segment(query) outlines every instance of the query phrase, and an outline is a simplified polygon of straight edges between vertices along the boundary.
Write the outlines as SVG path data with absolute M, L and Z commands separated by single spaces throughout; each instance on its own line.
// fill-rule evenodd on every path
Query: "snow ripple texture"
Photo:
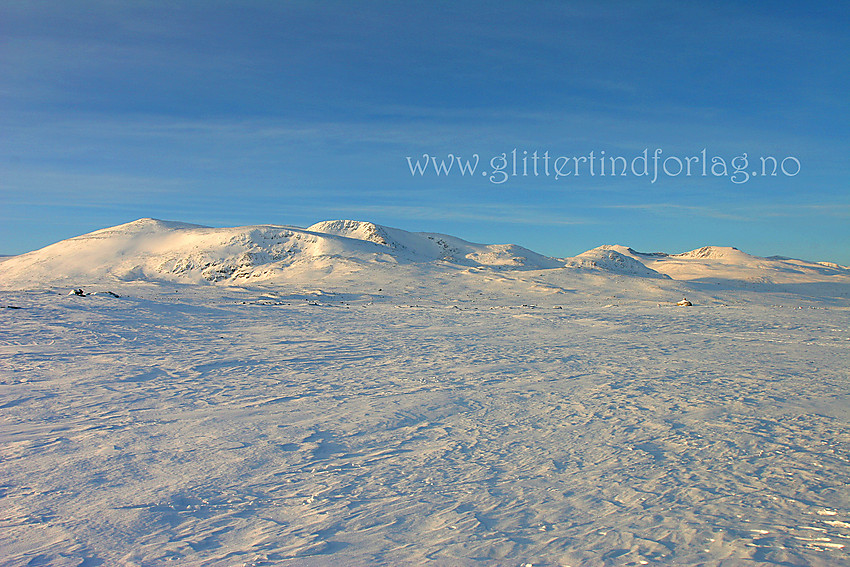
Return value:
M 573 258 L 555 259 L 512 244 L 483 245 L 436 233 L 413 233 L 360 221 L 328 221 L 306 228 L 269 225 L 219 229 L 143 218 L 0 261 L 0 397 L 0 567 L 179 566 L 183 567 L 424 565 L 445 566 L 850 566 L 850 270 L 834 263 L 751 256 L 734 248 L 705 247 L 686 254 L 642 253 L 621 245 L 602 246 Z
M 725 298 L 685 308 L 607 296 L 610 290 L 573 295 L 525 281 L 523 295 L 454 286 L 444 296 L 378 293 L 141 284 L 114 289 L 118 295 L 69 296 L 58 291 L 2 292 L 0 332 L 0 565 L 9 566 L 56 565 L 222 566 L 245 565 L 850 565 L 850 422 L 848 382 L 850 331 L 847 308 L 810 301 L 766 305 L 736 291 Z

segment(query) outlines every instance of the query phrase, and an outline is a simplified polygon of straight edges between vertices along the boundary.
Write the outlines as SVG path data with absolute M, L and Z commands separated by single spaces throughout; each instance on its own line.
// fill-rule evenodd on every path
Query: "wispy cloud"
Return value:
M 442 221 L 471 221 L 515 225 L 540 226 L 568 226 L 593 224 L 597 221 L 589 217 L 585 218 L 576 217 L 570 218 L 549 214 L 541 208 L 525 207 L 484 206 L 472 203 L 454 203 L 448 207 L 441 207 L 422 205 L 354 205 L 342 207 L 326 207 L 323 211 L 336 211 L 343 214 L 360 214 L 367 218 L 374 218 L 378 216 L 415 220 Z
M 722 209 L 718 207 L 689 205 L 674 203 L 651 203 L 606 205 L 602 208 L 628 210 L 638 210 L 671 217 L 692 216 L 744 222 L 756 221 L 766 217 L 775 218 L 790 217 L 819 216 L 823 215 L 839 218 L 850 218 L 850 203 L 827 203 L 769 204 L 771 203 L 725 205 Z
M 729 211 L 722 211 L 712 207 L 688 205 L 669 203 L 645 203 L 643 204 L 627 204 L 605 205 L 601 208 L 615 209 L 638 210 L 660 215 L 680 217 L 684 214 L 688 215 L 719 219 L 738 221 L 747 221 L 753 218 L 747 215 L 730 213 Z

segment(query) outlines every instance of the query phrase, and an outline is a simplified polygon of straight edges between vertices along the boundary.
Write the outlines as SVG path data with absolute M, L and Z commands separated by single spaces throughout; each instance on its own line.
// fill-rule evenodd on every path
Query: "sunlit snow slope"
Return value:
M 291 226 L 270 225 L 218 228 L 146 218 L 65 240 L 23 255 L 0 259 L 0 286 L 18 289 L 58 285 L 80 286 L 95 282 L 165 281 L 191 283 L 217 282 L 240 285 L 252 282 L 309 281 L 358 277 L 378 283 L 395 277 L 387 271 L 404 267 L 443 273 L 460 270 L 527 273 L 544 272 L 548 278 L 608 276 L 655 280 L 676 280 L 708 284 L 809 286 L 831 286 L 830 295 L 837 295 L 831 284 L 850 284 L 850 269 L 828 262 L 817 263 L 780 257 L 762 258 L 728 247 L 706 247 L 680 254 L 641 253 L 625 246 L 604 245 L 571 258 L 551 258 L 513 244 L 477 244 L 444 234 L 407 231 L 362 221 L 348 220 L 322 221 L 305 229 Z
M 8 286 L 18 286 L 36 283 L 68 283 L 109 279 L 125 281 L 146 280 L 228 282 L 258 281 L 305 272 L 325 272 L 329 270 L 355 270 L 364 265 L 385 263 L 446 262 L 463 266 L 507 267 L 513 269 L 537 269 L 558 267 L 564 263 L 514 245 L 479 245 L 446 235 L 410 232 L 359 221 L 325 221 L 305 229 L 287 226 L 263 225 L 228 228 L 215 228 L 146 218 L 65 240 L 39 250 L 3 260 L 0 282 Z
M 680 254 L 650 253 L 641 253 L 624 246 L 604 246 L 600 248 L 621 254 L 637 261 L 649 268 L 677 280 L 696 280 L 705 282 L 720 281 L 736 281 L 754 283 L 799 284 L 821 282 L 825 283 L 846 279 L 850 274 L 850 269 L 831 262 L 814 262 L 777 256 L 766 258 L 751 255 L 732 247 L 708 246 Z
M 842 266 L 749 255 L 733 248 L 708 247 L 682 254 L 643 254 L 623 246 L 601 246 L 572 258 L 552 259 L 513 245 L 480 245 L 441 234 L 414 233 L 359 221 L 323 221 L 306 229 L 274 225 L 216 228 L 144 219 L 67 240 L 0 263 L 0 566 L 326 567 L 422 565 L 442 567 L 557 565 L 616 567 L 626 565 L 826 567 L 850 564 L 850 276 Z

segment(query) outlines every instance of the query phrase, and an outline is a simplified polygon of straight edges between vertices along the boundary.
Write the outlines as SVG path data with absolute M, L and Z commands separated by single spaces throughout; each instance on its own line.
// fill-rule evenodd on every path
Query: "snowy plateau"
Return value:
M 307 228 L 267 225 L 221 229 L 145 218 L 0 260 L 0 566 L 515 566 L 849 566 L 850 560 L 850 269 L 833 263 L 750 255 L 734 248 L 711 246 L 679 254 L 642 253 L 620 245 L 605 245 L 571 258 L 552 258 L 515 245 L 482 245 L 441 234 L 409 232 L 360 221 L 325 221 Z

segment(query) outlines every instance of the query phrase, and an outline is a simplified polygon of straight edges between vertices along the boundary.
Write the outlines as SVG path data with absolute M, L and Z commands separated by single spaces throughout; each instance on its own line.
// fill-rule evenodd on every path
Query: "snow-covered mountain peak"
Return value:
M 525 270 L 562 267 L 564 263 L 515 245 L 491 245 L 475 244 L 447 235 L 410 232 L 363 221 L 349 220 L 322 221 L 306 229 L 291 226 L 269 225 L 219 228 L 148 218 L 138 220 L 71 238 L 32 252 L 3 260 L 0 285 L 22 286 L 105 280 L 155 280 L 201 282 L 239 282 L 299 278 L 320 278 L 332 273 L 348 274 L 370 269 L 379 270 L 398 264 L 445 262 L 457 266 L 484 267 Z
M 394 247 L 394 243 L 388 234 L 387 228 L 367 221 L 347 220 L 330 220 L 328 221 L 322 221 L 308 227 L 307 231 L 325 234 L 331 234 L 359 240 L 370 241 L 385 246 Z
M 709 246 L 680 254 L 643 253 L 621 245 L 603 245 L 566 260 L 545 256 L 515 244 L 478 244 L 440 233 L 412 232 L 358 220 L 335 220 L 319 222 L 306 229 L 292 226 L 262 225 L 216 228 L 186 223 L 145 218 L 64 240 L 27 254 L 0 259 L 0 287 L 30 288 L 48 285 L 69 285 L 75 288 L 90 282 L 121 281 L 162 281 L 243 283 L 329 280 L 385 282 L 399 277 L 400 272 L 423 269 L 429 273 L 456 273 L 458 268 L 482 268 L 488 271 L 530 271 L 555 270 L 538 276 L 564 278 L 581 270 L 594 274 L 644 278 L 773 285 L 846 282 L 850 277 L 850 270 L 836 264 L 753 256 L 731 247 Z
M 541 255 L 528 249 L 512 244 L 478 244 L 445 234 L 422 232 L 412 232 L 364 221 L 346 220 L 321 221 L 309 227 L 307 231 L 323 234 L 330 234 L 374 243 L 389 248 L 395 256 L 414 261 L 445 261 L 461 265 L 498 267 L 520 269 L 540 269 L 562 267 L 563 263 L 556 259 Z
M 625 255 L 633 258 L 639 261 L 649 258 L 662 258 L 670 256 L 669 254 L 661 252 L 652 252 L 650 253 L 637 251 L 630 247 L 622 245 L 603 245 L 596 248 L 600 250 L 613 250 Z
M 120 234 L 131 235 L 171 232 L 169 231 L 188 229 L 209 228 L 205 226 L 175 221 L 169 221 L 151 218 L 142 218 L 134 221 L 93 231 L 93 232 L 75 237 L 68 240 L 89 238 Z
M 672 257 L 681 258 L 707 259 L 733 261 L 749 260 L 757 258 L 734 247 L 716 246 L 706 246 L 684 253 L 671 255 Z
M 585 252 L 567 260 L 567 266 L 577 268 L 586 268 L 597 269 L 618 274 L 634 275 L 652 278 L 665 278 L 669 277 L 648 267 L 633 257 L 634 251 L 630 248 L 617 245 L 604 245 Z

